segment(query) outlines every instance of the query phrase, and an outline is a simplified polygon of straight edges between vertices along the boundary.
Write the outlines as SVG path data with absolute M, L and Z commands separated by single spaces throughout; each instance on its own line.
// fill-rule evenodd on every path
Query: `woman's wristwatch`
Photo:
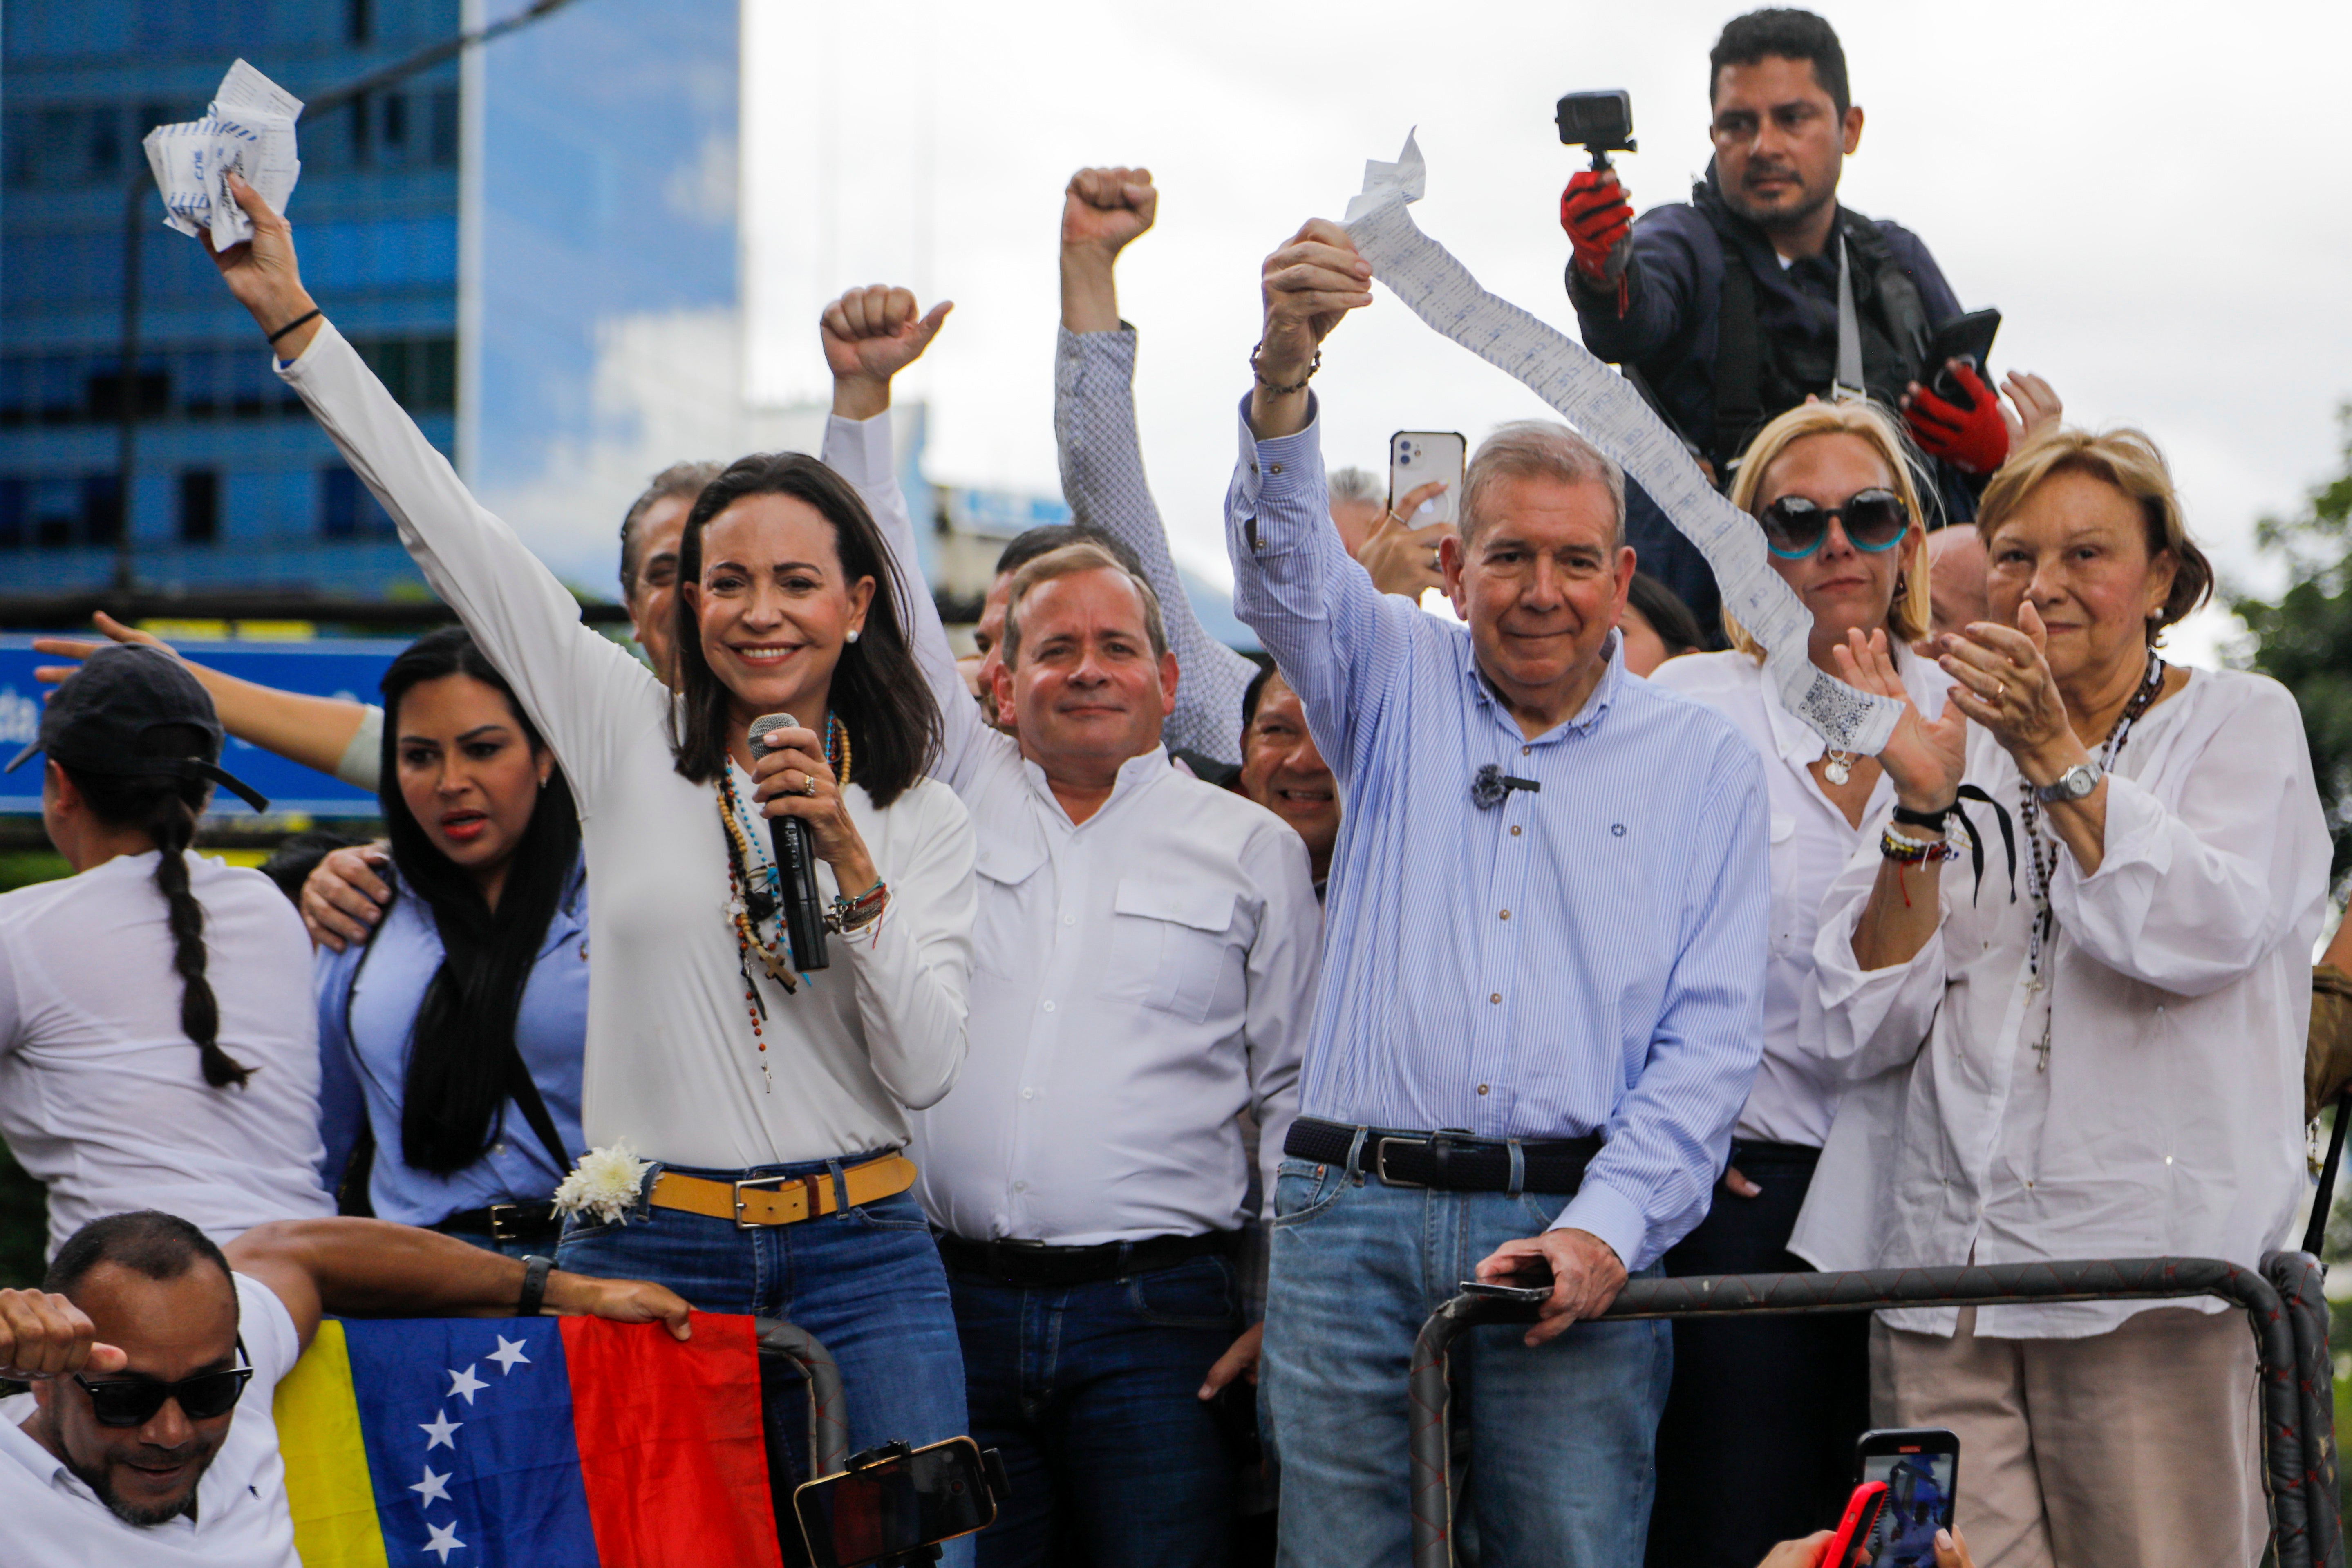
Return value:
M 543 1256 L 530 1255 L 523 1258 L 524 1272 L 516 1313 L 520 1317 L 534 1317 L 541 1314 L 549 1277 L 554 1267 L 552 1259 Z
M 2095 790 L 2105 773 L 2097 761 L 2087 761 L 2068 768 L 2051 784 L 2038 786 L 2034 790 L 2035 798 L 2044 804 L 2057 804 L 2081 800 Z

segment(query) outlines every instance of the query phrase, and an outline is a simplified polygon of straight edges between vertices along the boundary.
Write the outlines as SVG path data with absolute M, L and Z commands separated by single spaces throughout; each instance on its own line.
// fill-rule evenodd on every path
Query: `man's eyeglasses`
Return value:
M 93 1380 L 76 1374 L 75 1380 L 89 1396 L 94 1415 L 100 1425 L 114 1427 L 136 1427 L 153 1418 L 167 1400 L 176 1399 L 185 1417 L 195 1422 L 227 1415 L 237 1404 L 254 1372 L 239 1338 L 238 1357 L 248 1364 L 226 1370 L 206 1373 L 172 1383 L 139 1375 Z
M 1789 494 L 1773 500 L 1758 514 L 1771 553 L 1783 559 L 1801 559 L 1815 553 L 1825 540 L 1831 518 L 1841 520 L 1848 541 L 1859 552 L 1876 553 L 1892 547 L 1903 537 L 1911 521 L 1907 509 L 1899 495 L 1881 487 L 1858 491 L 1839 507 L 1824 508 L 1802 497 Z

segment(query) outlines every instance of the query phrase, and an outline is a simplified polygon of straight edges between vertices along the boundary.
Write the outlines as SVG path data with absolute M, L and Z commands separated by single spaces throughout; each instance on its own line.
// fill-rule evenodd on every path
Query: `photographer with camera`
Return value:
M 1934 333 L 1963 312 L 1926 245 L 1906 228 L 1853 212 L 1835 199 L 1843 159 L 1859 146 L 1864 112 L 1851 101 L 1843 49 L 1829 23 L 1807 11 L 1773 7 L 1733 18 L 1710 53 L 1712 163 L 1688 201 L 1654 207 L 1638 221 L 1613 169 L 1580 171 L 1562 194 L 1561 220 L 1574 248 L 1566 280 L 1585 343 L 1598 357 L 1622 365 L 1721 484 L 1758 428 L 1809 396 L 1862 395 L 1900 410 L 1912 437 L 1932 460 L 1935 487 L 1951 521 L 1973 518 L 1976 493 L 2010 451 L 2012 432 L 1994 392 L 1965 360 L 1948 367 L 1958 394 L 1947 397 L 1926 386 L 1945 365 L 1930 363 Z M 1629 533 L 1644 568 L 1662 576 L 1712 628 L 1720 603 L 1710 572 L 1645 494 L 1629 492 Z

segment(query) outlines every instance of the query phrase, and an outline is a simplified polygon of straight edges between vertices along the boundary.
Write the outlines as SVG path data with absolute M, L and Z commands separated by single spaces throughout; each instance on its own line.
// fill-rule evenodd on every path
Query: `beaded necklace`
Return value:
M 780 872 L 765 844 L 750 831 L 747 818 L 765 819 L 756 802 L 746 800 L 735 783 L 731 766 L 716 780 L 719 814 L 728 848 L 730 899 L 725 910 L 738 945 L 739 970 L 745 985 L 747 1012 L 758 1048 L 763 1078 L 770 1075 L 763 1028 L 768 1010 L 751 973 L 753 956 L 789 995 L 796 992 L 800 979 L 792 969 L 789 940 L 782 926 L 779 889 Z M 827 716 L 824 755 L 845 790 L 851 779 L 852 755 L 848 734 L 836 717 Z M 773 941 L 761 934 L 762 924 L 773 925 Z
M 2042 973 L 2044 952 L 2056 934 L 2050 891 L 2058 866 L 2059 846 L 2044 842 L 2041 804 L 2032 783 L 2021 780 L 2021 821 L 2029 847 L 2028 887 L 2034 911 L 2029 933 L 2029 991 L 2040 991 L 2046 985 Z M 2099 762 L 2102 776 L 2111 770 L 2131 730 L 2161 693 L 2166 667 L 2159 654 L 2151 647 L 2147 675 L 2114 724 L 2101 749 Z M 2051 1047 L 2053 1005 L 2044 1017 L 2042 1037 L 2036 1044 L 2037 1071 L 2047 1070 Z

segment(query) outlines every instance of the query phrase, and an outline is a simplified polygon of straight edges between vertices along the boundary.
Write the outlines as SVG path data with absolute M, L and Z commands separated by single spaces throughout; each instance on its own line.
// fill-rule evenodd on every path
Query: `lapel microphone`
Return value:
M 1504 774 L 1497 764 L 1488 763 L 1478 769 L 1472 781 L 1470 794 L 1475 805 L 1481 810 L 1492 810 L 1502 805 L 1509 792 L 1516 790 L 1540 793 L 1540 782 Z

